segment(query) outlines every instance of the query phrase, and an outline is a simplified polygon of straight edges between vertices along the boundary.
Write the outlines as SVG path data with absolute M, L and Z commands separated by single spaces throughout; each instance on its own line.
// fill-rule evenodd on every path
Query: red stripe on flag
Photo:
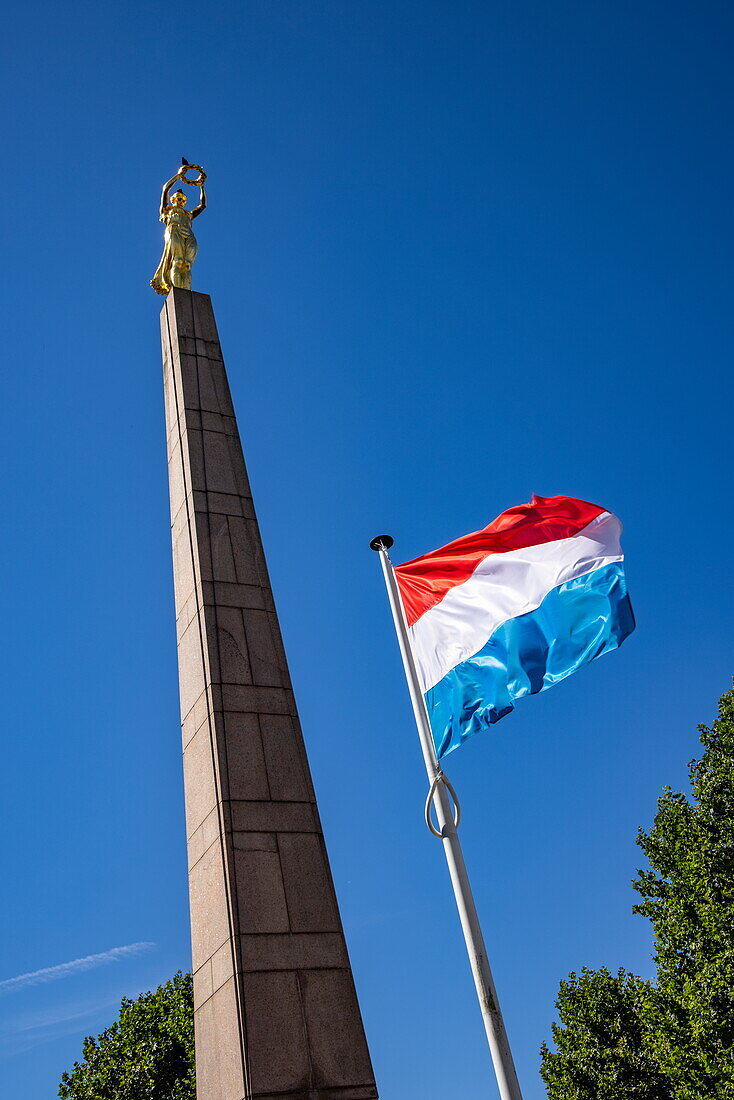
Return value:
M 562 496 L 543 498 L 534 496 L 531 502 L 508 509 L 482 530 L 469 534 L 423 556 L 399 565 L 395 569 L 408 624 L 412 625 L 428 610 L 439 603 L 450 589 L 466 581 L 486 556 L 560 540 L 575 535 L 606 510 L 598 506 L 581 500 Z

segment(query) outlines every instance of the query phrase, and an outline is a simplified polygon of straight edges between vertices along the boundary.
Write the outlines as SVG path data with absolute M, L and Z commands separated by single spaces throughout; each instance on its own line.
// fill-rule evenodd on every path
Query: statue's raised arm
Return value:
M 207 202 L 204 184 L 206 176 L 201 166 L 189 164 L 184 160 L 182 167 L 162 188 L 159 219 L 165 223 L 164 250 L 160 264 L 150 284 L 157 293 L 167 294 L 173 286 L 191 290 L 191 267 L 196 257 L 198 245 L 192 229 L 192 220 L 206 209 Z M 186 194 L 180 189 L 170 195 L 171 188 L 177 180 L 190 186 L 200 187 L 200 203 L 192 210 L 186 210 Z M 188 171 L 198 172 L 198 176 L 192 179 L 187 176 Z
M 170 190 L 174 183 L 181 178 L 181 169 L 170 180 L 165 183 L 162 189 L 160 207 L 160 215 L 162 221 L 165 216 L 165 212 L 170 203 Z
M 205 187 L 205 181 L 206 177 L 202 170 L 200 174 L 200 181 L 199 185 L 200 193 L 200 199 L 199 203 L 192 211 L 192 218 L 196 218 L 200 214 L 206 209 L 207 203 Z

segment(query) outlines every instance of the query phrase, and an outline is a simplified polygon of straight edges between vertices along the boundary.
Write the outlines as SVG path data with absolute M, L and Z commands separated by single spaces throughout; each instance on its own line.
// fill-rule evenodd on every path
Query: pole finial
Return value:
M 374 537 L 370 542 L 370 548 L 374 551 L 378 552 L 382 550 L 388 551 L 394 544 L 394 539 L 389 535 L 384 534 Z

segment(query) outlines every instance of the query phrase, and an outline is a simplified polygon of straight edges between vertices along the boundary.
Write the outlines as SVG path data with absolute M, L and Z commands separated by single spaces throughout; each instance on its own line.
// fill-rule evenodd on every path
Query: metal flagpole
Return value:
M 501 1100 L 523 1100 L 500 1008 L 458 835 L 459 807 L 453 789 L 443 773 L 436 755 L 430 724 L 414 661 L 402 602 L 392 564 L 388 552 L 394 541 L 389 535 L 381 535 L 371 540 L 370 547 L 379 554 L 397 635 L 430 787 L 426 805 L 426 820 L 431 832 L 442 840 L 485 1027 Z M 432 822 L 430 812 L 432 804 L 435 808 L 438 828 Z

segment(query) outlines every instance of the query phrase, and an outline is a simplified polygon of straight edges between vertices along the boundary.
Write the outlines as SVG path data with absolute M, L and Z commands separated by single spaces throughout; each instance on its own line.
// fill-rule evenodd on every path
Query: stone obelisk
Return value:
M 319 818 L 210 299 L 207 295 L 173 287 L 161 313 L 189 865 L 198 1100 L 373 1100 L 377 1093 Z

